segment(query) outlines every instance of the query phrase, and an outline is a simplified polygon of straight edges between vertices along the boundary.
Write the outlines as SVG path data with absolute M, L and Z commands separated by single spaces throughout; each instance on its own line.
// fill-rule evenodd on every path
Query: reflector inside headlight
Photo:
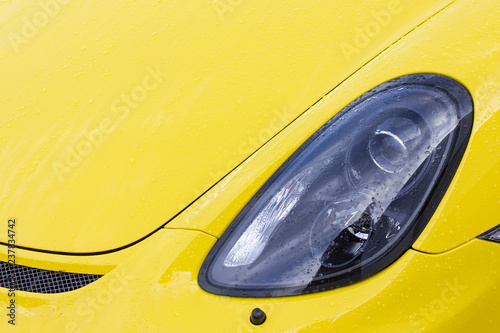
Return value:
M 200 273 L 200 285 L 208 291 L 219 294 L 238 296 L 283 296 L 329 289 L 353 283 L 374 274 L 390 264 L 409 248 L 427 222 L 445 191 L 464 151 L 472 125 L 472 101 L 466 89 L 454 80 L 438 75 L 425 74 L 407 76 L 390 81 L 368 92 L 350 104 L 314 135 L 268 182 L 240 214 L 216 245 L 206 260 Z

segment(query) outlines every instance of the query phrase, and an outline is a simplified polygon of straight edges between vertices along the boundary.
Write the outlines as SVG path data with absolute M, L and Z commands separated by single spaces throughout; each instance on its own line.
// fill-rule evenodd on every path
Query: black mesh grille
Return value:
M 9 288 L 13 286 L 15 290 L 37 293 L 51 294 L 67 292 L 81 288 L 99 279 L 102 275 L 79 274 L 45 270 L 2 262 L 0 262 L 0 287 Z

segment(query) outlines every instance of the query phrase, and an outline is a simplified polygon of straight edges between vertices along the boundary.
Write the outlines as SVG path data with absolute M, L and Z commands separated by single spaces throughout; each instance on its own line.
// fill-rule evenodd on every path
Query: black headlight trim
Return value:
M 500 225 L 497 226 L 478 236 L 479 239 L 500 243 Z

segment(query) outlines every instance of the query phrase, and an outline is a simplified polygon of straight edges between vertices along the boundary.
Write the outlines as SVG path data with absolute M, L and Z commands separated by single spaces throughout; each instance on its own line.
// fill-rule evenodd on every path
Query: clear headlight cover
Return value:
M 354 283 L 375 274 L 392 263 L 408 249 L 429 220 L 447 188 L 464 152 L 472 127 L 472 100 L 467 90 L 459 83 L 449 78 L 433 74 L 415 74 L 391 80 L 366 93 L 349 105 L 326 124 L 297 151 L 266 184 L 238 216 L 215 246 L 203 264 L 199 277 L 200 286 L 211 293 L 234 296 L 261 297 L 293 295 L 330 289 Z

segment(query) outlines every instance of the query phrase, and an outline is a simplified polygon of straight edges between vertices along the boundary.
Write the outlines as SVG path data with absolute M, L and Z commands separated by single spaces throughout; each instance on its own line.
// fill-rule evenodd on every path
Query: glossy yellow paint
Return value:
M 73 255 L 49 253 L 38 251 L 28 250 L 20 248 L 16 248 L 16 263 L 23 266 L 34 267 L 47 270 L 69 272 L 75 273 L 94 274 L 105 275 L 117 267 L 123 262 L 127 260 L 135 251 L 149 241 L 149 237 L 141 242 L 122 250 L 98 255 L 81 255 L 77 256 Z M 2 246 L 0 252 L 0 261 L 8 262 L 8 251 Z
M 3 1 L 0 5 L 0 104 L 0 172 L 2 176 L 0 216 L 18 218 L 19 243 L 25 247 L 69 253 L 91 253 L 116 249 L 138 240 L 160 227 L 249 156 L 274 135 L 357 69 L 409 31 L 448 4 L 452 0 L 367 0 L 351 4 L 344 1 L 314 2 L 309 1 L 271 2 L 266 0 L 234 1 L 221 7 L 221 1 L 154 0 L 109 2 L 93 0 Z M 6 242 L 6 228 L 0 228 L 0 241 Z
M 474 239 L 479 234 L 500 223 L 497 212 L 500 208 L 497 171 L 500 164 L 500 129 L 498 125 L 500 104 L 500 25 L 496 13 L 500 12 L 500 3 L 494 0 L 478 2 L 457 0 L 391 46 L 339 85 L 334 90 L 288 126 L 170 223 L 140 243 L 121 251 L 95 256 L 52 255 L 31 251 L 19 251 L 19 263 L 43 268 L 106 274 L 103 278 L 79 290 L 57 295 L 41 295 L 18 292 L 18 326 L 13 327 L 0 319 L 0 332 L 330 332 L 496 332 L 500 326 L 500 271 L 500 244 Z M 237 214 L 272 174 L 314 131 L 351 101 L 367 90 L 394 77 L 417 72 L 432 72 L 447 75 L 461 81 L 472 94 L 475 106 L 474 128 L 470 143 L 456 176 L 428 226 L 412 248 L 390 267 L 368 279 L 350 286 L 308 295 L 264 299 L 223 297 L 205 293 L 197 283 L 199 268 L 216 241 Z M 328 63 L 320 65 L 316 79 L 296 89 L 280 79 L 292 77 L 282 74 L 268 85 L 284 83 L 289 90 L 280 96 L 279 101 L 309 86 L 316 91 L 333 87 L 350 73 L 331 74 L 336 66 Z M 85 251 L 105 248 L 100 243 L 85 245 L 91 234 L 76 223 L 73 232 L 81 232 L 82 240 L 63 240 L 54 246 Z M 241 2 L 242 14 L 238 14 L 237 7 L 223 15 L 224 19 L 216 25 L 220 28 L 245 23 L 246 13 L 255 6 Z M 67 178 L 80 177 L 72 186 L 91 179 L 83 174 L 93 169 L 90 164 L 105 161 L 104 153 L 112 151 L 102 147 L 80 171 Z M 112 244 L 120 244 L 131 239 L 123 230 L 129 227 L 139 234 L 143 227 L 124 223 L 112 230 L 121 235 L 109 238 Z M 258 306 L 268 314 L 268 320 L 260 327 L 252 326 L 248 320 L 251 310 Z M 32 235 L 26 235 L 26 244 L 50 245 L 47 240 L 38 240 Z M 132 129 L 132 123 L 116 130 L 122 140 Z M 24 171 L 12 178 L 13 185 L 29 173 Z M 315 98 L 311 90 L 304 99 L 302 107 Z M 9 301 L 3 288 L 0 293 L 0 305 Z M 41 236 L 51 237 L 48 227 L 41 230 Z M 367 46 L 371 53 L 378 53 L 384 49 Z M 226 156 L 228 145 L 224 147 L 217 157 Z M 132 201 L 124 201 L 121 207 L 128 209 Z M 118 138 L 108 137 L 108 142 L 119 143 Z M 359 56 L 358 65 L 370 60 Z M 352 9 L 353 21 L 361 18 Z M 6 309 L 2 305 L 0 315 L 4 319 Z M 254 96 L 259 103 L 266 100 L 260 96 Z M 200 169 L 204 162 L 200 160 L 195 169 Z M 64 237 L 68 231 L 61 230 L 59 236 Z M 389 37 L 376 43 L 388 43 Z M 312 63 L 318 59 L 305 56 Z M 183 202 L 184 198 L 176 198 L 177 203 Z M 256 76 L 250 83 L 259 82 Z M 266 98 L 278 92 L 271 91 Z M 292 60 L 284 60 L 290 66 Z
M 428 332 L 494 332 L 499 323 L 498 308 L 500 273 L 500 245 L 478 239 L 444 254 L 431 255 L 409 250 L 398 262 L 371 278 L 355 285 L 315 294 L 269 299 L 233 298 L 205 293 L 197 284 L 197 274 L 204 259 L 217 239 L 196 231 L 164 229 L 151 236 L 138 250 L 119 266 L 97 281 L 81 289 L 63 294 L 43 295 L 18 292 L 17 300 L 18 304 L 17 324 L 15 328 L 7 324 L 5 320 L 0 321 L 1 332 L 272 332 L 289 331 L 300 332 L 318 331 L 339 332 L 414 332 L 424 329 Z M 249 320 L 250 311 L 256 307 L 261 307 L 269 317 L 261 327 L 254 327 Z M 8 301 L 6 294 L 1 293 L 0 302 Z M 4 319 L 6 309 L 2 306 L 0 313 Z
M 310 136 L 343 107 L 363 93 L 380 84 L 393 78 L 407 74 L 431 72 L 449 76 L 464 84 L 471 93 L 475 107 L 473 130 L 466 153 L 454 179 L 429 224 L 413 247 L 428 253 L 439 253 L 455 247 L 500 224 L 500 138 L 500 21 L 496 19 L 494 7 L 500 9 L 496 2 L 472 3 L 460 1 L 444 10 L 396 43 L 342 83 L 295 121 L 193 205 L 187 209 L 174 221 L 166 225 L 166 228 L 189 228 L 203 231 L 219 237 L 244 206 L 291 154 L 299 148 Z

